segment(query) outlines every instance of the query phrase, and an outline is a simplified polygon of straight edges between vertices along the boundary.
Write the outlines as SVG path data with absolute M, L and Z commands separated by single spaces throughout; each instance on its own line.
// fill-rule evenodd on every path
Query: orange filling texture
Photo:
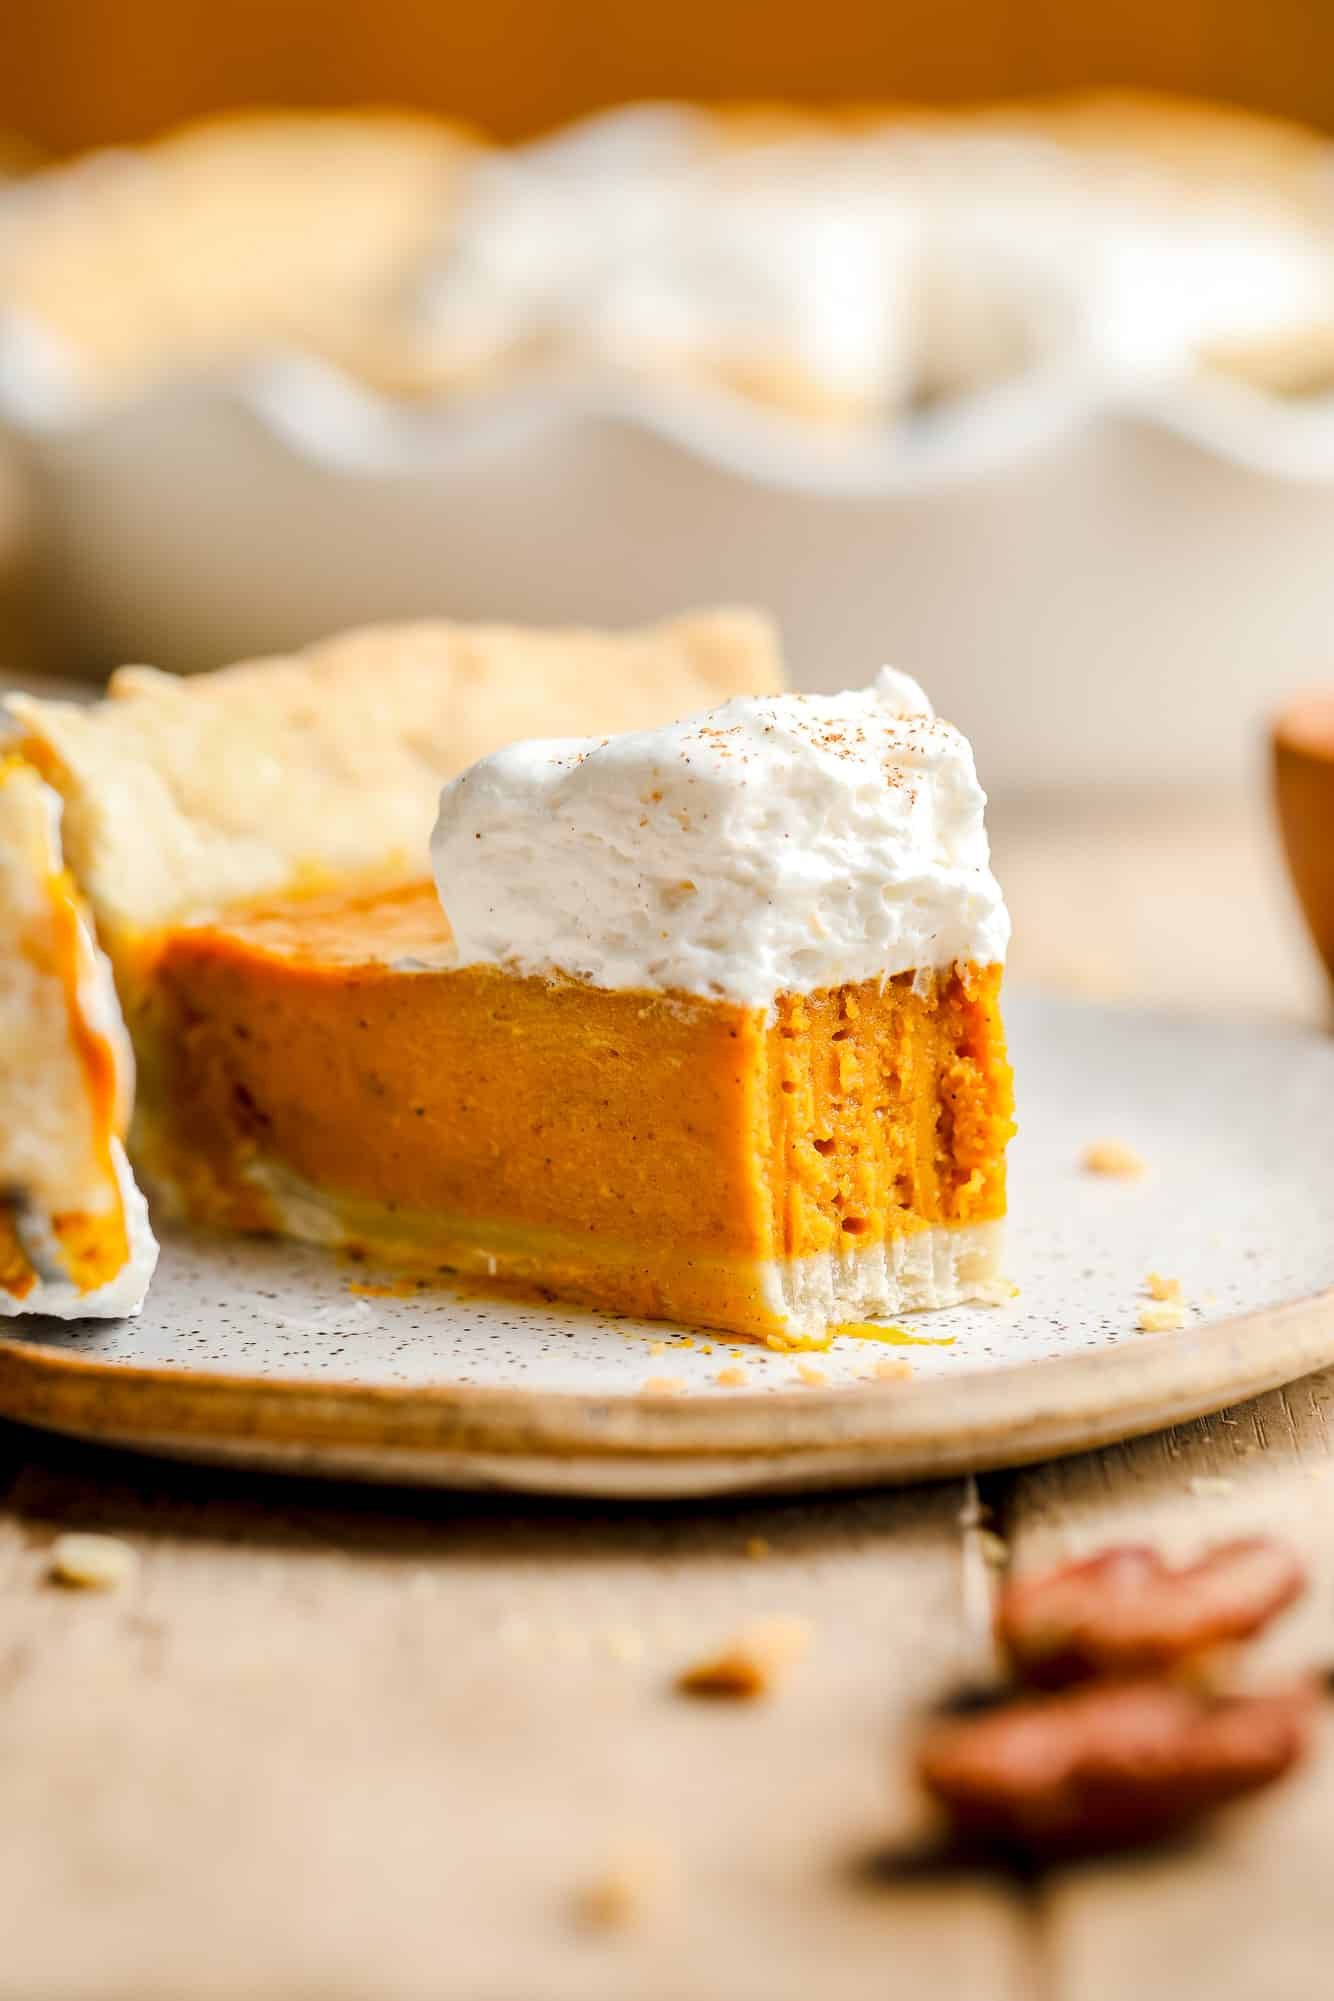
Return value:
M 1000 967 L 945 971 L 920 990 L 912 975 L 781 999 L 766 1042 L 769 1109 L 768 1169 L 773 1198 L 773 1241 L 778 1255 L 801 1256 L 856 1248 L 924 1224 L 984 1221 L 1005 1213 L 1004 1149 L 1013 1132 L 1011 1079 L 999 1014 Z
M 318 1189 L 343 1217 L 343 1238 L 395 1256 L 464 1263 L 469 1242 L 543 1246 L 549 1261 L 640 1270 L 642 1287 L 627 1277 L 616 1303 L 653 1311 L 655 1261 L 703 1267 L 863 1247 L 890 1234 L 939 1222 L 978 1222 L 1004 1212 L 1004 1148 L 1012 1130 L 1010 1078 L 997 1009 L 1000 968 L 971 968 L 780 999 L 773 1014 L 690 996 L 621 991 L 444 965 L 449 933 L 429 884 L 376 895 L 290 899 L 167 936 L 132 986 L 129 1013 L 140 1057 L 139 1149 L 150 1173 L 174 1184 L 191 1214 L 235 1227 L 290 1229 L 273 1189 Z

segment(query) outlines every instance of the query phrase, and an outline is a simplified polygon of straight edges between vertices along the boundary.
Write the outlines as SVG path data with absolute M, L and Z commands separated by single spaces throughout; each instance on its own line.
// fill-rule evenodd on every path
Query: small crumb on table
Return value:
M 611 1628 L 606 1635 L 607 1650 L 611 1657 L 623 1665 L 633 1665 L 643 1658 L 644 1644 L 641 1634 L 635 1629 L 625 1625 Z
M 70 1532 L 58 1536 L 50 1551 L 49 1574 L 51 1580 L 69 1588 L 95 1590 L 115 1590 L 128 1582 L 137 1568 L 137 1554 L 128 1543 L 103 1534 Z
M 761 1561 L 767 1559 L 771 1553 L 772 1546 L 769 1540 L 764 1536 L 756 1535 L 748 1538 L 745 1547 L 745 1552 L 748 1558 L 754 1561 Z
M 1198 1498 L 1212 1498 L 1225 1496 L 1233 1491 L 1235 1483 L 1226 1476 L 1193 1476 L 1188 1483 L 1188 1489 L 1192 1496 Z
M 783 1672 L 803 1656 L 811 1643 L 809 1622 L 789 1616 L 777 1616 L 753 1623 L 742 1630 L 715 1655 L 708 1656 L 682 1672 L 676 1681 L 679 1691 L 690 1696 L 736 1700 L 754 1700 L 769 1694 Z
M 1102 1140 L 1089 1143 L 1085 1148 L 1081 1157 L 1081 1165 L 1086 1172 L 1103 1176 L 1126 1179 L 1140 1179 L 1147 1173 L 1147 1165 L 1143 1158 L 1133 1147 L 1117 1140 Z
M 576 1916 L 591 1929 L 607 1931 L 626 1929 L 643 1922 L 663 1899 L 672 1875 L 664 1849 L 655 1844 L 637 1843 L 610 1857 L 604 1868 L 577 1889 L 575 1900 Z

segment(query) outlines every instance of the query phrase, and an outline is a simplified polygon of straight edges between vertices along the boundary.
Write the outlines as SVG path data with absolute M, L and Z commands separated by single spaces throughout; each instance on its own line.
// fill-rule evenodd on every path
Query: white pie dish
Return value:
M 1219 779 L 1243 770 L 1258 717 L 1323 657 L 1334 608 L 1334 397 L 1286 401 L 1201 372 L 1120 382 L 1094 370 L 1076 332 L 1040 342 L 1030 372 L 925 411 L 838 431 L 764 409 L 701 381 L 552 369 L 436 405 L 391 400 L 310 355 L 276 353 L 210 374 L 158 378 L 118 401 L 88 398 L 52 330 L 0 312 L 0 425 L 25 455 L 43 528 L 49 660 L 95 670 L 131 658 L 187 671 L 294 646 L 346 624 L 427 614 L 537 622 L 634 623 L 704 600 L 762 601 L 779 617 L 797 685 L 827 690 L 862 682 L 886 659 L 919 674 L 974 742 L 992 788 Z
M 1334 403 L 1288 406 L 1228 384 L 1193 382 L 1117 408 L 1091 406 L 1068 379 L 1027 380 L 845 448 L 718 398 L 604 384 L 532 384 L 445 411 L 404 410 L 303 358 L 279 358 L 220 381 L 166 384 L 125 405 L 79 410 L 10 331 L 0 355 L 0 415 L 27 455 L 46 532 L 46 601 L 57 609 L 54 651 L 67 661 L 151 660 L 186 670 L 294 645 L 349 623 L 417 614 L 628 624 L 713 597 L 765 601 L 780 619 L 797 685 L 829 690 L 862 681 L 885 659 L 911 666 L 971 737 L 990 787 L 1229 778 L 1245 768 L 1259 717 L 1286 688 L 1311 680 L 1334 622 Z

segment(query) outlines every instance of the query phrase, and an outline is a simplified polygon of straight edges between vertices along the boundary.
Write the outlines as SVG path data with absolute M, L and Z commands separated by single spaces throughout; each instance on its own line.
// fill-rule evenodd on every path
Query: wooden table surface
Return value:
M 1294 1782 L 1184 1853 L 1065 1872 L 1026 1892 L 994 1881 L 890 1885 L 868 1865 L 880 1845 L 912 1823 L 901 1752 L 914 1709 L 967 1664 L 976 1628 L 965 1615 L 961 1484 L 819 1501 L 645 1508 L 375 1494 L 166 1467 L 0 1430 L 0 1798 L 0 1998 L 129 2001 L 343 2001 L 565 2001 L 832 2001 L 889 1994 L 966 2001 L 1314 2001 L 1334 1982 L 1334 1744 Z M 1286 904 L 1260 801 L 1184 800 L 1000 811 L 996 844 L 1017 919 L 1016 976 L 1135 998 L 1320 1022 L 1326 997 Z M 995 1524 L 1021 1566 L 1145 1533 L 1181 1554 L 1235 1529 L 1277 1524 L 1310 1555 L 1317 1588 L 1271 1644 L 1289 1660 L 1334 1657 L 1334 1371 L 1214 1419 L 1132 1445 L 982 1482 Z M 808 1619 L 812 1650 L 767 1704 L 693 1705 L 671 1692 L 674 1670 L 752 1613 Z M 45 1581 L 48 1545 L 65 1528 L 112 1530 L 140 1551 L 138 1575 L 115 1594 L 66 1593 Z M 578 1891 L 629 1859 L 651 1886 L 638 1923 L 598 1932 L 576 1917 Z

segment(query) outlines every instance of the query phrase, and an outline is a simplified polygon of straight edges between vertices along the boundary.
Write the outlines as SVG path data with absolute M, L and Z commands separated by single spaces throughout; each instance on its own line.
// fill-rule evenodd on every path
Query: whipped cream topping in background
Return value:
M 1038 131 L 895 128 L 718 144 L 700 113 L 652 106 L 593 121 L 553 140 L 479 163 L 436 264 L 418 290 L 418 322 L 425 339 L 466 368 L 510 359 L 581 355 L 631 366 L 657 356 L 715 367 L 787 369 L 838 401 L 887 406 L 911 396 L 956 393 L 1016 374 L 1051 354 L 1107 385 L 1154 381 L 1190 368 L 1203 348 L 1334 323 L 1334 177 L 1299 201 L 1253 177 L 1246 161 L 1200 174 L 1136 153 L 1132 144 L 1064 145 Z
M 1334 320 L 1334 177 L 1323 207 L 1302 208 L 1238 170 L 1194 178 L 1116 148 L 1071 151 L 1036 135 L 990 133 L 904 141 L 915 160 L 907 172 L 922 201 L 919 327 L 922 339 L 921 366 L 929 387 L 956 389 L 1014 372 L 1044 351 L 1064 352 L 1097 381 L 1131 384 L 1171 377 L 1216 343 L 1257 339 Z
M 990 860 L 971 746 L 954 727 L 938 719 L 915 681 L 885 668 L 872 688 L 830 697 L 794 695 L 737 699 L 710 713 L 664 728 L 608 738 L 520 742 L 481 760 L 445 787 L 432 846 L 435 879 L 463 964 L 492 964 L 523 973 L 558 973 L 609 988 L 685 992 L 768 1009 L 777 995 L 1005 956 L 1010 924 Z
M 763 148 L 718 148 L 706 141 L 707 122 L 685 110 L 658 109 L 601 120 L 538 148 L 487 157 L 472 172 L 468 196 L 451 224 L 447 255 L 422 290 L 422 320 L 465 368 L 483 366 L 527 347 L 535 356 L 579 352 L 615 365 L 688 359 L 724 369 L 786 368 L 807 375 L 832 396 L 867 401 L 901 394 L 912 363 L 912 297 L 905 280 L 919 223 L 910 201 L 872 164 L 877 141 L 796 140 Z

